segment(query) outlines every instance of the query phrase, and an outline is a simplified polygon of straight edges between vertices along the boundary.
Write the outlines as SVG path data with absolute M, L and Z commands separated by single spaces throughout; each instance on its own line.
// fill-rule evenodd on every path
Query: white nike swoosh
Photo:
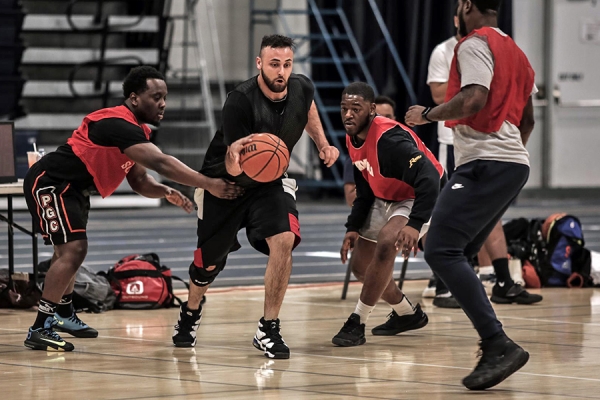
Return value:
M 54 344 L 59 346 L 63 346 L 67 343 L 64 341 L 59 342 L 47 339 L 41 338 L 40 339 L 46 342 Z

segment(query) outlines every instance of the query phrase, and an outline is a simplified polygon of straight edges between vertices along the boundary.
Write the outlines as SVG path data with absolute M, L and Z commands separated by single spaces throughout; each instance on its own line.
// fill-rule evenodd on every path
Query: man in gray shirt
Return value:
M 440 195 L 434 209 L 424 259 L 445 283 L 472 322 L 480 337 L 481 357 L 474 371 L 463 379 L 463 385 L 472 390 L 482 390 L 497 385 L 527 363 L 529 354 L 506 336 L 479 280 L 469 265 L 468 259 L 477 253 L 487 237 L 526 182 L 529 174 L 529 161 L 525 145 L 534 125 L 531 93 L 534 86 L 534 73 L 526 57 L 510 37 L 497 28 L 497 16 L 501 0 L 459 0 L 458 12 L 460 33 L 464 38 L 457 45 L 451 69 L 445 103 L 431 109 L 420 106 L 412 106 L 404 117 L 409 127 L 436 121 L 446 121 L 446 126 L 453 128 L 456 163 L 456 170 Z

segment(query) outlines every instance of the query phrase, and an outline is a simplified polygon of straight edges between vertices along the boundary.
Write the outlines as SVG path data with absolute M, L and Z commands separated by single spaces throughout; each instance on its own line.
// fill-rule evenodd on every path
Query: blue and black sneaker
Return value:
M 98 335 L 98 331 L 90 327 L 82 321 L 79 318 L 74 311 L 70 317 L 62 317 L 57 313 L 55 313 L 54 318 L 56 322 L 54 326 L 54 330 L 67 333 L 75 337 L 80 338 L 96 338 Z
M 52 328 L 58 323 L 53 317 L 49 316 L 44 323 L 44 327 L 36 329 L 29 328 L 29 331 L 26 339 L 24 343 L 25 346 L 34 350 L 57 351 L 73 351 L 74 347 L 72 343 L 64 341 Z

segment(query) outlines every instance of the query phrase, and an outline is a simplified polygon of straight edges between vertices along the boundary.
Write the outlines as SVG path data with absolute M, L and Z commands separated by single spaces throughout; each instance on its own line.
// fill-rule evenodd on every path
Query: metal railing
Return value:
M 92 26 L 82 27 L 77 26 L 73 19 L 75 5 L 83 0 L 71 0 L 68 5 L 65 12 L 67 21 L 73 32 L 90 33 L 100 34 L 100 42 L 98 59 L 80 63 L 74 66 L 69 75 L 68 86 L 74 98 L 101 98 L 103 107 L 107 107 L 110 97 L 110 81 L 104 78 L 105 68 L 108 66 L 118 65 L 124 61 L 131 60 L 137 65 L 142 65 L 144 60 L 134 55 L 119 57 L 106 58 L 106 54 L 108 37 L 113 33 L 137 26 L 143 21 L 146 16 L 144 10 L 132 22 L 119 24 L 111 24 L 109 18 L 111 17 L 103 12 L 103 0 L 96 0 L 96 10 L 93 17 Z M 93 84 L 93 93 L 85 94 L 78 93 L 75 87 L 75 81 L 80 70 L 89 67 L 96 67 L 95 78 Z M 164 59 L 162 53 L 159 59 Z M 160 49 L 161 53 L 166 50 Z

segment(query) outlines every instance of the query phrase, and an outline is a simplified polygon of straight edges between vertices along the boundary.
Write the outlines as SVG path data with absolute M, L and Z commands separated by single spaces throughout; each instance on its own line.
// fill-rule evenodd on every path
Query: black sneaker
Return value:
M 290 355 L 290 351 L 280 333 L 280 319 L 272 320 L 265 320 L 263 316 L 258 323 L 258 328 L 253 339 L 253 346 L 259 350 L 264 351 L 265 357 L 273 359 L 289 359 Z
M 197 338 L 196 337 L 196 332 L 199 326 L 202 316 L 202 306 L 197 310 L 189 310 L 187 307 L 188 302 L 184 302 L 180 308 L 180 314 L 178 322 L 175 326 L 172 338 L 175 347 L 191 347 L 195 346 Z
M 461 307 L 453 295 L 450 296 L 438 295 L 433 299 L 433 305 L 440 308 L 456 309 L 461 308 Z
M 74 311 L 70 317 L 63 317 L 56 313 L 55 313 L 54 317 L 57 323 L 54 326 L 54 330 L 67 333 L 75 337 L 80 338 L 94 338 L 98 337 L 98 331 L 84 323 L 77 315 Z
M 498 304 L 509 304 L 513 303 L 522 304 L 533 304 L 542 301 L 543 297 L 540 295 L 528 293 L 520 284 L 514 284 L 508 289 L 502 286 L 503 282 L 497 282 L 492 289 L 491 301 Z
M 332 343 L 338 346 L 347 347 L 362 345 L 366 342 L 365 333 L 365 324 L 360 322 L 360 317 L 358 314 L 352 313 L 339 332 L 332 338 Z
M 499 338 L 480 341 L 479 362 L 471 374 L 464 378 L 462 382 L 464 386 L 471 390 L 484 390 L 499 384 L 526 364 L 529 359 L 529 353 L 515 343 L 503 334 Z
M 412 330 L 420 329 L 428 324 L 428 317 L 422 310 L 420 304 L 417 304 L 415 308 L 415 314 L 399 316 L 394 310 L 388 315 L 388 319 L 385 323 L 374 328 L 371 331 L 373 335 L 386 336 L 390 336 L 407 331 Z
M 56 320 L 51 316 L 45 320 L 44 327 L 36 329 L 29 328 L 28 334 L 24 344 L 25 346 L 34 350 L 57 351 L 73 351 L 74 347 L 72 343 L 64 341 L 53 329 L 56 324 Z

